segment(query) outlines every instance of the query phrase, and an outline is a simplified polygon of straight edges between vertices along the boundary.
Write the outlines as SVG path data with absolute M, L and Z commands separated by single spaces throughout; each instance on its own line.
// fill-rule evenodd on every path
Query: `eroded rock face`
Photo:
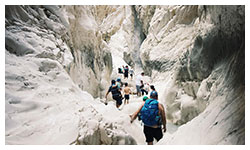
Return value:
M 208 120 L 220 115 L 220 118 L 227 118 L 227 115 L 219 113 L 225 109 L 237 110 L 238 114 L 231 114 L 232 118 L 241 116 L 240 119 L 226 120 L 220 125 L 216 124 L 218 128 L 230 123 L 239 125 L 228 128 L 220 132 L 216 139 L 209 141 L 209 137 L 199 137 L 201 140 L 200 144 L 217 144 L 221 143 L 236 144 L 244 144 L 244 129 L 238 130 L 239 127 L 244 128 L 244 112 L 241 108 L 245 105 L 244 92 L 244 53 L 245 37 L 244 6 L 156 6 L 153 16 L 149 24 L 147 37 L 142 44 L 141 49 L 141 58 L 145 72 L 149 74 L 157 80 L 165 76 L 166 88 L 164 93 L 161 97 L 167 111 L 167 118 L 171 121 L 179 125 L 187 123 L 194 118 L 202 122 L 206 120 L 205 115 L 199 115 L 202 111 L 214 113 L 210 116 L 209 114 Z M 182 131 L 184 134 L 189 127 L 197 125 L 191 121 L 187 127 L 183 127 L 174 140 L 168 143 L 180 144 L 182 142 L 186 144 L 192 143 L 192 139 L 185 143 L 183 139 L 179 143 L 177 137 L 180 138 Z M 221 109 L 216 107 L 217 110 L 212 110 L 212 106 L 225 104 L 225 108 Z M 228 95 L 237 95 L 233 101 Z M 237 132 L 237 136 L 231 136 L 231 132 Z M 238 69 L 239 74 L 230 74 Z M 231 104 L 231 102 L 239 103 L 237 105 Z M 219 138 L 222 134 L 225 138 L 219 139 Z M 242 90 L 239 95 L 238 91 L 240 88 Z M 208 129 L 203 132 L 210 132 Z M 229 67 L 231 65 L 239 67 Z M 203 120 L 199 117 L 204 116 Z M 238 85 L 235 87 L 236 81 Z M 140 12 L 145 14 L 145 11 Z M 212 111 L 219 111 L 217 113 Z M 242 140 L 236 140 L 237 138 Z
M 110 52 L 104 49 L 107 45 L 103 44 L 102 36 L 98 27 L 98 22 L 103 19 L 102 13 L 98 12 L 101 17 L 97 17 L 95 13 L 97 13 L 95 7 L 61 6 L 6 6 L 6 31 L 5 35 L 6 41 L 6 49 L 11 53 L 21 56 L 29 54 L 34 54 L 41 58 L 48 58 L 56 60 L 65 65 L 65 68 L 73 80 L 81 89 L 89 92 L 95 97 L 101 97 L 104 95 L 104 91 L 103 87 L 107 86 L 107 82 L 101 82 L 101 80 L 110 80 L 110 76 L 112 68 L 112 60 Z M 47 47 L 43 47 L 42 43 L 46 43 Z M 86 86 L 87 84 L 91 86 Z
M 5 102 L 6 112 L 6 144 L 136 144 L 136 141 L 121 127 L 119 122 L 115 124 L 110 121 L 106 121 L 102 115 L 97 110 L 94 105 L 104 105 L 101 103 L 92 104 L 95 100 L 86 92 L 81 91 L 80 89 L 87 91 L 97 97 L 101 97 L 108 81 L 109 81 L 112 68 L 112 57 L 110 52 L 103 50 L 106 46 L 102 42 L 95 18 L 95 7 L 45 6 L 6 6 L 6 30 L 5 35 L 6 43 L 5 54 L 6 60 L 5 64 L 6 70 L 5 75 L 5 91 L 6 98 Z M 90 22 L 82 24 L 82 20 Z M 85 116 L 88 112 L 90 120 Z M 117 111 L 115 107 L 113 109 Z
M 80 92 L 78 88 L 73 86 L 72 80 L 81 90 L 89 92 L 93 97 L 102 97 L 106 91 L 111 77 L 116 77 L 117 67 L 127 64 L 138 71 L 142 67 L 146 75 L 150 75 L 155 84 L 165 88 L 159 89 L 160 101 L 165 105 L 167 120 L 178 125 L 184 125 L 170 138 L 162 139 L 160 144 L 245 144 L 245 88 L 245 66 L 244 62 L 245 56 L 245 6 L 239 6 L 6 6 L 5 32 L 6 62 L 6 85 L 7 107 L 11 109 L 13 104 L 26 104 L 30 97 L 21 97 L 11 92 L 26 92 L 30 90 L 38 91 L 42 99 L 48 97 L 47 93 L 56 92 L 56 96 L 61 94 L 66 97 L 61 99 L 67 103 L 67 92 L 73 95 Z M 90 108 L 82 108 L 77 104 L 72 106 L 75 110 L 70 110 L 70 114 L 75 114 L 76 110 L 80 113 L 73 120 L 74 124 L 70 129 L 75 134 L 62 142 L 52 139 L 50 143 L 69 143 L 75 137 L 73 144 L 135 144 L 136 142 L 124 130 L 118 135 L 119 124 L 107 122 L 92 106 L 86 105 Z M 24 67 L 19 63 L 12 60 L 16 58 L 25 58 L 24 62 L 32 68 L 35 73 L 31 74 L 20 70 L 19 67 Z M 42 82 L 52 86 L 45 92 L 39 90 L 39 83 L 34 81 L 37 75 Z M 24 112 L 29 112 L 36 109 L 38 105 L 33 103 L 17 111 Z M 59 85 L 51 81 L 60 80 L 67 80 L 66 87 L 70 90 L 63 90 L 52 87 L 65 85 L 65 81 Z M 94 116 L 101 120 L 97 120 L 80 116 L 82 110 L 89 113 L 94 112 Z M 22 130 L 18 134 L 25 136 L 34 134 L 33 129 L 27 132 Z M 6 117 L 8 122 L 15 127 L 18 123 L 12 120 L 12 115 Z M 81 95 L 85 101 L 95 101 L 91 96 Z M 41 139 L 34 142 L 39 144 L 48 142 L 47 140 Z M 16 137 L 8 133 L 8 140 L 13 141 Z M 180 138 L 184 135 L 189 135 L 196 138 Z M 50 106 L 42 105 L 46 113 Z M 75 96 L 77 103 L 81 101 L 81 97 Z M 12 72 L 13 66 L 17 69 L 17 73 Z M 27 141 L 21 141 L 17 144 L 27 143 Z M 85 126 L 92 127 L 89 131 Z M 66 119 L 72 119 L 67 115 Z M 78 128 L 81 132 L 75 132 Z M 8 144 L 16 144 L 9 141 Z M 33 66 L 30 60 L 34 61 Z M 57 101 L 58 106 L 61 101 Z

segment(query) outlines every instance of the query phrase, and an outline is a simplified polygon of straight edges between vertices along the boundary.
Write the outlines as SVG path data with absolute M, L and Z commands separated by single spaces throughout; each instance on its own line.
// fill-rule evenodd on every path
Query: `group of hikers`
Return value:
M 133 69 L 129 69 L 128 66 L 123 67 L 125 66 L 123 66 L 118 68 L 118 73 L 120 74 L 124 74 L 124 79 L 127 78 L 128 80 L 128 74 L 130 74 L 131 80 L 133 79 L 133 75 L 134 73 Z
M 144 94 L 148 95 L 150 87 L 151 91 L 148 99 L 148 96 L 144 96 L 143 99 L 143 104 L 139 107 L 137 111 L 131 115 L 130 114 L 131 121 L 130 119 L 131 124 L 138 116 L 138 120 L 140 120 L 144 123 L 143 131 L 148 145 L 153 145 L 153 143 L 154 137 L 158 142 L 163 136 L 162 129 L 165 133 L 166 131 L 166 118 L 164 109 L 163 105 L 158 102 L 158 93 L 153 85 L 148 86 L 150 85 L 148 83 L 144 83 L 143 80 L 144 72 L 142 72 L 142 73 L 136 76 L 136 92 L 137 96 L 143 96 Z M 124 105 L 129 103 L 129 97 L 132 92 L 127 82 L 124 83 L 125 87 L 122 90 L 123 85 L 122 81 L 121 83 L 121 78 L 118 77 L 117 80 L 113 80 L 111 81 L 111 85 L 108 90 L 105 96 L 106 100 L 108 98 L 107 97 L 110 92 L 112 93 L 112 97 L 116 102 L 116 107 L 119 108 L 122 103 L 122 100 L 125 99 Z M 124 74 L 124 78 L 128 78 L 128 74 L 129 70 L 127 65 L 121 72 Z M 133 78 L 133 74 L 131 75 L 130 73 L 131 79 Z M 123 90 L 124 96 L 125 97 L 122 96 L 122 92 Z M 118 68 L 118 72 L 119 74 L 119 70 Z

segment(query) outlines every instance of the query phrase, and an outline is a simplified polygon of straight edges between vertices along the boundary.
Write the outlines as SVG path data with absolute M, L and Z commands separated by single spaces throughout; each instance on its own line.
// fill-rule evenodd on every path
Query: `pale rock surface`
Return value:
M 103 97 L 110 84 L 110 80 L 118 78 L 117 68 L 126 65 L 134 69 L 136 75 L 144 71 L 148 77 L 145 77 L 145 81 L 154 84 L 159 94 L 159 101 L 164 105 L 168 122 L 167 126 L 168 130 L 158 144 L 245 144 L 245 71 L 244 59 L 245 10 L 245 6 L 6 6 L 5 31 L 5 118 L 6 128 L 5 132 L 6 144 L 146 144 L 141 124 L 137 119 L 132 125 L 129 121 L 129 117 L 142 103 L 141 97 L 131 96 L 130 104 L 121 106 L 119 112 L 109 94 L 108 105 L 104 105 Z M 126 80 L 130 86 L 135 90 L 134 80 Z M 193 138 L 186 138 L 187 134 Z
M 140 49 L 141 53 L 141 58 L 144 69 L 153 79 L 160 94 L 160 101 L 164 103 L 166 107 L 168 121 L 180 125 L 185 124 L 171 137 L 166 136 L 159 144 L 243 144 L 245 132 L 244 119 L 244 75 L 244 59 L 239 59 L 244 57 L 244 6 L 156 6 L 154 14 L 149 24 L 147 37 L 143 42 Z M 219 112 L 229 110 L 237 111 L 237 115 L 232 113 L 230 118 L 225 114 Z M 225 118 L 220 124 L 212 123 L 217 117 Z M 138 10 L 143 10 L 139 16 L 145 15 L 145 6 L 139 6 Z M 184 139 L 183 135 L 191 135 L 196 138 L 188 138 Z M 222 68 L 227 68 L 230 66 L 236 66 L 227 70 L 222 70 Z M 238 69 L 238 75 L 230 73 Z M 148 19 L 146 16 L 144 21 L 142 16 L 140 20 L 144 22 Z M 229 95 L 237 95 L 234 100 Z M 235 88 L 234 84 L 235 82 L 239 82 Z M 238 104 L 231 104 L 232 101 Z M 235 67 L 239 65 L 243 68 Z M 236 91 L 241 90 L 240 94 Z M 216 131 L 223 128 L 220 132 Z
M 85 14 L 90 14 L 91 9 L 63 8 L 63 11 L 59 11 L 57 6 L 32 7 L 28 6 L 7 6 L 6 11 L 13 10 L 6 17 L 6 47 L 5 56 L 6 60 L 5 65 L 6 69 L 5 76 L 5 108 L 6 144 L 136 144 L 134 138 L 123 128 L 122 124 L 125 119 L 129 122 L 128 116 L 123 117 L 127 117 L 119 120 L 115 123 L 106 119 L 97 111 L 106 105 L 100 102 L 96 102 L 90 94 L 80 90 L 78 86 L 73 83 L 74 78 L 69 77 L 75 75 L 71 65 L 78 65 L 82 68 L 87 68 L 83 62 L 76 64 L 76 53 L 82 54 L 71 47 L 72 42 L 67 32 L 61 33 L 61 26 L 67 31 L 67 23 L 73 23 L 75 15 L 67 14 L 71 11 L 84 11 L 83 18 L 88 16 Z M 106 71 L 110 69 L 109 66 L 112 66 L 111 56 L 107 52 L 102 59 L 102 63 L 106 63 Z M 94 19 L 89 18 L 89 30 L 93 31 L 92 25 L 96 24 Z M 58 17 L 62 13 L 69 18 L 59 21 L 62 16 Z M 94 84 L 89 84 L 85 82 L 84 87 L 90 88 Z M 113 112 L 117 110 L 113 104 L 109 109 Z M 95 44 L 96 37 L 81 40 L 92 40 Z M 103 74 L 103 78 L 111 73 L 109 72 Z M 92 75 L 85 71 L 83 75 Z M 71 16 L 72 20 L 67 22 Z M 59 26 L 58 27 L 58 23 L 63 23 Z M 78 47 L 77 42 L 74 46 Z M 95 78 L 92 74 L 94 83 Z M 98 54 L 98 48 L 95 52 Z M 69 27 L 75 29 L 68 24 Z M 75 34 L 72 30 L 71 34 Z M 106 114 L 108 118 L 110 114 Z

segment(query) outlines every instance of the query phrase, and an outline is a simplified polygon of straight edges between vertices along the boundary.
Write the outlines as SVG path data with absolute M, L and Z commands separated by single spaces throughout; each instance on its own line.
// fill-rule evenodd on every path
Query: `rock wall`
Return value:
M 120 124 L 120 122 L 113 123 L 100 113 L 98 108 L 102 108 L 104 104 L 94 99 L 87 91 L 94 96 L 101 97 L 103 89 L 102 88 L 110 78 L 112 67 L 112 60 L 110 52 L 103 50 L 105 46 L 102 42 L 96 19 L 102 19 L 95 16 L 96 8 L 89 6 L 82 7 L 74 6 L 6 6 L 5 31 L 5 111 L 5 143 L 8 144 L 106 144 L 136 144 L 136 142 Z M 115 115 L 120 114 L 113 104 L 108 110 L 117 111 Z
M 165 86 L 165 91 L 161 90 L 160 100 L 165 104 L 167 112 L 167 117 L 169 121 L 179 125 L 184 124 L 188 122 L 188 125 L 182 127 L 175 137 L 170 142 L 162 143 L 181 144 L 244 144 L 245 128 L 244 124 L 245 116 L 244 108 L 245 108 L 244 90 L 245 80 L 244 74 L 245 70 L 244 60 L 245 56 L 244 48 L 245 42 L 245 10 L 244 6 L 156 6 L 153 16 L 149 22 L 147 17 L 141 17 L 142 22 L 149 24 L 147 37 L 142 44 L 140 49 L 143 66 L 145 72 L 153 77 L 155 82 L 162 82 L 158 86 Z M 197 132 L 191 133 L 190 127 L 197 126 L 203 125 L 210 129 L 201 128 L 199 134 L 204 135 L 204 137 L 197 135 L 200 141 L 196 140 L 178 140 L 184 133 L 195 137 Z M 218 133 L 210 130 L 213 126 L 211 121 L 212 117 L 215 121 L 217 117 L 223 119 L 213 125 L 217 129 L 226 127 Z M 138 6 L 138 10 L 148 9 L 150 10 L 138 12 L 140 16 L 144 16 L 146 12 L 151 10 L 144 6 Z M 220 112 L 227 111 L 227 108 L 236 113 L 229 115 Z M 211 138 L 217 136 L 211 141 L 210 136 L 205 136 L 207 132 L 211 132 Z M 205 123 L 194 123 L 193 118 Z M 235 95 L 233 99 L 229 95 Z M 203 113 L 205 113 L 209 116 L 205 117 Z M 165 79 L 165 84 L 161 81 Z M 235 70 L 238 74 L 233 73 Z
M 73 80 L 82 90 L 87 91 L 95 97 L 102 97 L 104 94 L 104 87 L 106 87 L 108 83 L 104 81 L 109 81 L 112 68 L 112 60 L 110 52 L 105 51 L 105 44 L 103 44 L 96 19 L 96 11 L 95 7 L 65 6 L 60 7 L 54 6 L 15 6 L 11 7 L 6 7 L 6 15 L 7 21 L 6 25 L 9 26 L 19 24 L 19 26 L 23 25 L 23 27 L 19 27 L 21 32 L 23 30 L 22 35 L 25 36 L 23 33 L 30 32 L 35 29 L 24 29 L 31 25 L 43 34 L 48 34 L 46 41 L 51 43 L 50 47 L 46 48 L 46 52 L 39 44 L 41 41 L 39 33 L 35 34 L 36 38 L 39 42 L 33 39 L 34 35 L 27 38 L 17 39 L 13 33 L 15 31 L 6 29 L 6 49 L 12 53 L 19 55 L 23 55 L 33 53 L 38 55 L 38 57 L 44 57 L 54 59 L 60 59 L 60 61 L 67 61 L 65 68 Z M 65 53 L 67 53 L 66 58 L 63 58 Z M 23 21 L 21 23 L 17 20 Z M 19 48 L 17 52 L 17 47 Z
M 168 121 L 183 126 L 168 140 L 166 136 L 159 144 L 245 144 L 245 66 L 244 62 L 245 56 L 245 6 L 187 6 L 6 6 L 5 33 L 6 60 L 8 68 L 13 64 L 12 59 L 17 58 L 34 59 L 38 60 L 36 68 L 41 75 L 48 75 L 49 81 L 57 78 L 58 73 L 54 70 L 60 68 L 58 72 L 66 71 L 77 86 L 83 90 L 89 92 L 92 96 L 102 98 L 107 89 L 110 79 L 117 77 L 117 67 L 128 64 L 139 73 L 142 66 L 145 73 L 151 77 L 160 95 L 160 101 L 164 104 Z M 85 134 L 88 130 L 83 126 L 75 143 L 80 144 L 110 144 L 111 137 L 121 139 L 115 135 L 105 131 L 115 128 L 104 125 L 105 132 L 110 138 L 103 138 L 103 128 L 93 120 L 88 123 L 96 128 Z M 13 77 L 12 70 L 7 70 L 7 95 L 18 89 L 36 89 L 38 83 L 25 82 L 27 78 L 31 81 L 32 75 Z M 124 131 L 122 140 L 128 143 L 136 143 Z M 21 82 L 16 90 L 12 83 L 13 78 Z M 197 138 L 187 139 L 181 138 L 184 134 L 191 135 Z M 88 113 L 96 110 L 84 108 Z M 86 122 L 86 118 L 81 118 L 82 125 Z M 193 132 L 196 128 L 200 132 Z

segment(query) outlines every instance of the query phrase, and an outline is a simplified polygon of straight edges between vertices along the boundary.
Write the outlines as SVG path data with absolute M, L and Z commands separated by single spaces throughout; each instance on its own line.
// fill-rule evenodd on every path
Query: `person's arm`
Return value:
M 131 121 L 131 123 L 135 120 L 138 115 L 138 114 L 141 110 L 144 105 L 144 102 L 137 111 L 132 115 L 130 115 L 131 119 L 130 123 Z
M 108 90 L 105 96 L 106 100 L 107 98 L 107 97 L 109 93 L 109 92 Z
M 107 98 L 107 97 L 109 93 L 111 90 L 111 88 L 109 88 L 105 96 L 106 100 Z
M 164 107 L 162 104 L 158 103 L 158 105 L 160 113 L 162 119 L 163 127 L 163 131 L 166 132 L 166 119 Z
M 141 85 L 143 85 L 143 80 L 141 80 Z

